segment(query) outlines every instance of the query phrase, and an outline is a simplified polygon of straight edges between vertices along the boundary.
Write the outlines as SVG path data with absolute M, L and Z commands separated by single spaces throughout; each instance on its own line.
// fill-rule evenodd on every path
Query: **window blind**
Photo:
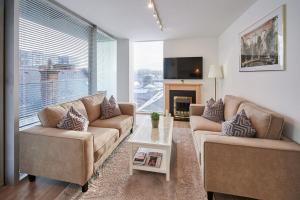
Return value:
M 43 107 L 77 99 L 89 94 L 89 54 L 91 53 L 90 42 L 90 38 L 92 26 L 84 21 L 66 12 L 58 6 L 50 2 L 42 0 L 20 0 L 19 31 L 19 51 L 20 55 L 19 76 L 19 128 L 38 122 L 37 114 Z

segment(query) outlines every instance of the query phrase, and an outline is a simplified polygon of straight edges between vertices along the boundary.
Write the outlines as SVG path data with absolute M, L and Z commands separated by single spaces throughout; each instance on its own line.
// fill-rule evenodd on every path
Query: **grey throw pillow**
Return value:
M 222 124 L 222 135 L 230 136 L 245 137 L 254 137 L 256 133 L 256 131 L 252 126 L 250 119 L 247 116 L 244 110 L 244 108 L 240 113 L 236 114 L 232 119 L 223 123 Z
M 89 122 L 82 114 L 72 107 L 71 107 L 67 113 L 63 118 L 57 125 L 58 128 L 63 129 L 79 131 L 87 131 L 88 126 Z
M 105 97 L 103 101 L 100 106 L 101 106 L 101 115 L 100 119 L 108 119 L 117 116 L 121 115 L 121 112 L 119 107 L 114 97 L 112 95 L 108 101 L 106 97 Z
M 206 102 L 206 105 L 202 116 L 205 118 L 215 122 L 220 122 L 224 121 L 224 105 L 222 99 L 220 99 L 217 101 L 211 98 L 211 99 Z

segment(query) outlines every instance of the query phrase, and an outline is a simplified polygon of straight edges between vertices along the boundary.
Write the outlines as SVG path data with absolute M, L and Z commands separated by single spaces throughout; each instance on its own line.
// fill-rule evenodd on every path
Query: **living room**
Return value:
M 0 66 L 0 114 L 0 199 L 125 199 L 157 199 L 250 200 L 255 199 L 278 200 L 300 200 L 300 94 L 296 87 L 300 85 L 298 61 L 299 43 L 296 37 L 300 34 L 300 0 L 163 0 L 91 1 L 75 0 L 1 0 L 0 5 Z

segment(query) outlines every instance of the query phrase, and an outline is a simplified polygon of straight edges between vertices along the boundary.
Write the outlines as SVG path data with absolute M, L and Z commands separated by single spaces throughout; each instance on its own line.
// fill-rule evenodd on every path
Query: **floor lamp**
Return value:
M 223 74 L 221 68 L 222 67 L 218 67 L 214 65 L 211 65 L 209 69 L 208 79 L 209 78 L 214 78 L 215 80 L 215 101 L 216 99 L 216 92 L 217 78 L 223 78 Z

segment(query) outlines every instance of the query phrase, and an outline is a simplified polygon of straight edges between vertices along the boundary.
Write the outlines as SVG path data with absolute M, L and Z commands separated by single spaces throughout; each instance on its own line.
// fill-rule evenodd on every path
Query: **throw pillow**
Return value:
M 84 116 L 75 109 L 72 106 L 67 113 L 63 118 L 57 125 L 58 128 L 63 129 L 79 131 L 87 131 L 88 126 L 89 122 Z
M 254 137 L 256 133 L 256 131 L 252 126 L 250 119 L 247 116 L 243 108 L 240 113 L 236 114 L 232 119 L 223 123 L 222 124 L 222 135 L 230 136 L 245 137 Z
M 115 110 L 114 111 L 116 115 L 121 115 L 121 111 L 117 102 L 115 98 L 113 97 L 115 96 L 111 96 L 109 100 L 109 102 L 114 108 L 115 106 Z
M 108 119 L 116 116 L 121 115 L 121 112 L 119 107 L 114 97 L 112 95 L 109 100 L 107 100 L 106 96 L 101 104 L 101 115 L 100 119 Z
M 211 98 L 210 100 L 206 102 L 206 105 L 202 116 L 205 118 L 215 122 L 220 122 L 224 121 L 224 105 L 222 99 L 220 99 L 217 101 Z

